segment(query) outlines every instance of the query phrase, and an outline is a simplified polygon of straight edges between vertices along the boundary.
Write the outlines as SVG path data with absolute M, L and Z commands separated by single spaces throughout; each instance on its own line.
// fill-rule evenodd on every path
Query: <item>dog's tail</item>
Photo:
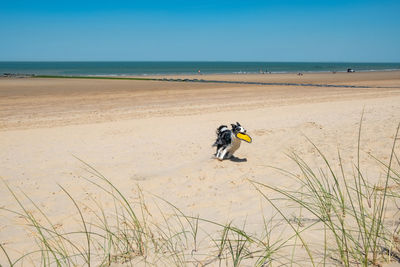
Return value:
M 212 147 L 213 147 L 217 146 L 221 144 L 221 141 L 220 136 L 217 136 L 217 138 L 215 142 L 213 143 Z
M 218 137 L 217 139 L 212 146 L 213 147 L 220 145 L 222 145 L 222 143 L 220 139 Z
M 228 130 L 228 127 L 226 125 L 222 125 L 218 127 L 216 131 L 217 136 L 219 136 L 220 133 L 226 130 Z

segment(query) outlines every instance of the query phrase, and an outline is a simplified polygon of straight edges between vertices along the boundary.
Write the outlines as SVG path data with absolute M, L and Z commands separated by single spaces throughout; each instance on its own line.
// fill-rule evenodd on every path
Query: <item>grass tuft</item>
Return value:
M 388 185 L 393 181 L 399 181 L 398 172 L 392 168 L 392 161 L 397 158 L 395 152 L 396 142 L 399 131 L 400 123 L 397 128 L 390 155 L 389 163 L 385 165 L 385 178 L 381 187 L 376 184 L 370 184 L 361 171 L 360 160 L 360 148 L 361 122 L 358 140 L 357 162 L 354 166 L 353 176 L 349 177 L 345 174 L 343 161 L 339 151 L 337 162 L 331 162 L 313 142 L 309 140 L 312 145 L 324 162 L 324 167 L 313 168 L 297 154 L 293 152 L 287 156 L 298 166 L 299 173 L 282 172 L 297 181 L 300 189 L 295 191 L 291 191 L 255 181 L 250 181 L 263 196 L 282 216 L 300 239 L 310 258 L 311 264 L 313 264 L 312 256 L 306 241 L 298 233 L 298 228 L 295 228 L 279 208 L 261 189 L 269 189 L 281 195 L 288 201 L 307 211 L 308 215 L 318 220 L 323 227 L 325 236 L 323 249 L 324 261 L 325 265 L 327 257 L 345 266 L 360 265 L 364 266 L 377 265 L 388 260 L 387 255 L 393 255 L 399 253 L 393 251 L 393 245 L 399 242 L 389 230 L 390 225 L 386 222 L 385 211 L 389 200 L 393 205 L 398 199 L 398 186 L 396 191 L 397 195 L 393 191 L 394 187 Z M 339 173 L 333 169 L 336 163 L 339 167 Z

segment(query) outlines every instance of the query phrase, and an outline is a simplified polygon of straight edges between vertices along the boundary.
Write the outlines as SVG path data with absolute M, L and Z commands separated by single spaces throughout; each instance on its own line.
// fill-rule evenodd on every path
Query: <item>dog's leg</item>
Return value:
M 219 159 L 222 151 L 223 149 L 223 147 L 222 147 L 218 149 L 216 153 L 215 157 Z
M 230 149 L 230 146 L 227 147 L 221 151 L 220 156 L 217 158 L 222 161 L 224 158 L 226 154 Z
M 225 155 L 227 151 L 225 148 L 224 150 L 222 150 L 219 157 L 218 158 L 221 162 L 223 160 Z

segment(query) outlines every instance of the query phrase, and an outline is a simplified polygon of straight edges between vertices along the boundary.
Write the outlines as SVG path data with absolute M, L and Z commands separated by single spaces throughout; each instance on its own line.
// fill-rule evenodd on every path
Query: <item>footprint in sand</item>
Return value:
M 140 176 L 136 174 L 133 175 L 129 178 L 132 180 L 139 181 L 143 181 L 147 179 L 143 176 Z
M 315 122 L 311 121 L 312 122 L 306 122 L 300 125 L 303 126 L 304 126 L 308 128 L 317 128 L 322 129 L 323 127 L 323 126 Z

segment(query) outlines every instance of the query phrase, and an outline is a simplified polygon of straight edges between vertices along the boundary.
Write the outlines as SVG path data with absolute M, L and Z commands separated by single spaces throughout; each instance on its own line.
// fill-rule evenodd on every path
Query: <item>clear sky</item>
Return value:
M 127 61 L 189 61 L 193 60 L 206 61 L 307 61 L 400 62 L 400 0 L 342 0 L 320 1 L 272 0 L 254 1 L 250 0 L 212 1 L 191 0 L 173 1 L 136 1 L 98 0 L 94 1 L 56 0 L 48 1 L 0 0 L 0 61 L 20 60 L 45 61 L 61 60 L 74 61 L 122 60 Z

